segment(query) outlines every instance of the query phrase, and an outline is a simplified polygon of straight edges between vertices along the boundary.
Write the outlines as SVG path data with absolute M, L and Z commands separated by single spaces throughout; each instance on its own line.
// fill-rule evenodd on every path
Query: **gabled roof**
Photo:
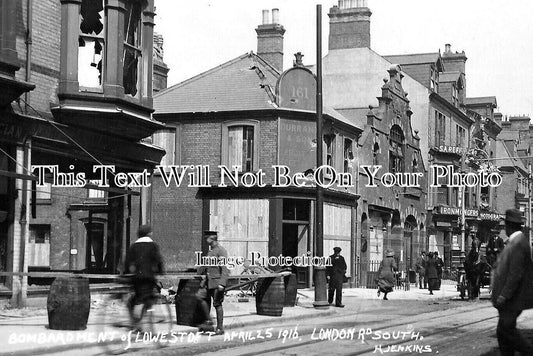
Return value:
M 489 96 L 485 97 L 475 97 L 465 98 L 464 103 L 466 105 L 479 105 L 490 104 L 494 107 L 497 107 L 497 103 L 496 98 L 495 96 Z
M 189 79 L 170 87 L 154 96 L 154 104 L 155 114 L 207 112 L 257 110 L 271 109 L 276 107 L 273 96 L 279 72 L 254 53 L 249 52 Z
M 439 60 L 440 56 L 439 52 L 433 53 L 408 54 L 400 55 L 387 55 L 382 57 L 392 63 L 403 65 L 422 64 L 426 64 L 435 63 Z
M 461 73 L 458 71 L 454 71 L 452 72 L 445 72 L 439 73 L 439 82 L 443 82 L 441 83 L 448 82 L 456 82 L 459 80 Z

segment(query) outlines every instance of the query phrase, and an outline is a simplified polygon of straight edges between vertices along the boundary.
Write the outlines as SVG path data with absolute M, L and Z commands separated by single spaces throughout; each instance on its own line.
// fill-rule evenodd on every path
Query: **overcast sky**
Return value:
M 444 51 L 444 45 L 450 42 L 453 51 L 465 51 L 467 58 L 466 72 L 468 97 L 483 96 L 496 96 L 500 112 L 506 115 L 533 114 L 533 0 L 504 0 L 367 0 L 371 11 L 371 48 L 381 55 Z M 286 29 L 284 40 L 284 70 L 292 66 L 293 54 L 300 51 L 304 54 L 304 64 L 316 64 L 316 4 L 322 4 L 323 25 L 323 51 L 326 55 L 329 29 L 329 20 L 327 14 L 332 6 L 337 4 L 337 0 L 155 0 L 157 16 L 155 30 L 164 36 L 164 59 L 170 68 L 168 85 L 173 85 L 245 53 L 258 50 L 255 28 L 262 22 L 262 9 L 280 8 L 280 22 Z

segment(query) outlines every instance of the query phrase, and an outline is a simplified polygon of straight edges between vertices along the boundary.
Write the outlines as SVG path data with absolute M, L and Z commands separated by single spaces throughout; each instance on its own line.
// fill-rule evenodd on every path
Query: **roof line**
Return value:
M 183 81 L 179 83 L 173 85 L 157 93 L 157 94 L 152 97 L 156 98 L 174 90 L 184 85 L 188 84 L 204 77 L 212 73 L 222 69 L 232 64 L 253 54 L 253 52 L 248 52 L 242 55 L 241 55 L 219 65 L 209 69 Z
M 381 56 L 384 57 L 390 57 L 407 56 L 411 56 L 428 55 L 438 55 L 441 53 L 437 52 L 426 52 L 424 53 L 417 53 L 401 54 L 383 55 Z

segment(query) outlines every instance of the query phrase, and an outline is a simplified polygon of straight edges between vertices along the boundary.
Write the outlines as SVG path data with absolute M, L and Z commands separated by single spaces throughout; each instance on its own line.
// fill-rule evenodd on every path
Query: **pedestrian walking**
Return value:
M 210 315 L 210 310 L 211 300 L 215 309 L 217 322 L 215 331 L 215 335 L 220 335 L 224 334 L 223 321 L 223 309 L 222 304 L 224 300 L 224 293 L 229 275 L 229 269 L 221 262 L 227 260 L 228 255 L 226 250 L 218 243 L 218 233 L 215 231 L 204 231 L 204 236 L 210 248 L 207 257 L 210 262 L 208 266 L 200 266 L 197 273 L 205 276 L 201 284 L 201 289 L 198 295 L 204 315 L 204 322 L 200 327 L 206 331 L 210 330 L 212 323 Z M 206 288 L 206 291 L 202 291 L 202 288 Z M 210 263 L 214 261 L 219 263 Z
M 427 282 L 425 279 L 425 270 L 426 256 L 425 251 L 421 251 L 420 255 L 417 259 L 415 267 L 416 267 L 416 272 L 418 276 L 419 288 L 419 289 L 423 289 L 427 288 Z
M 332 266 L 328 266 L 326 270 L 329 287 L 328 301 L 331 306 L 333 302 L 334 293 L 335 295 L 335 307 L 345 307 L 342 303 L 342 286 L 345 281 L 345 275 L 347 267 L 344 257 L 340 255 L 341 249 L 340 247 L 334 247 L 334 254 L 329 257 Z
M 387 294 L 393 291 L 393 288 L 395 284 L 395 278 L 394 274 L 398 269 L 396 262 L 394 258 L 394 251 L 390 250 L 386 250 L 385 258 L 381 261 L 378 273 L 378 298 L 380 295 L 380 293 L 384 293 L 383 300 L 388 300 Z
M 436 290 L 440 290 L 441 283 L 442 279 L 444 263 L 442 259 L 443 258 L 440 258 L 438 251 L 435 251 L 434 254 L 435 261 L 437 273 L 437 280 L 438 278 L 437 286 Z
M 516 327 L 517 319 L 523 310 L 533 308 L 533 264 L 529 239 L 526 235 L 521 232 L 523 221 L 521 212 L 516 209 L 506 210 L 505 219 L 505 228 L 509 241 L 501 253 L 492 277 L 492 304 L 498 309 L 499 317 L 497 328 L 497 335 L 501 356 L 514 355 L 515 351 L 519 351 L 523 355 L 533 355 L 533 346 L 531 342 L 520 334 Z
M 434 253 L 430 252 L 428 256 L 428 258 L 426 262 L 426 277 L 428 281 L 428 287 L 430 296 L 431 295 L 433 295 L 433 290 L 436 290 L 438 286 L 438 277 L 436 265 L 436 261 L 434 255 Z

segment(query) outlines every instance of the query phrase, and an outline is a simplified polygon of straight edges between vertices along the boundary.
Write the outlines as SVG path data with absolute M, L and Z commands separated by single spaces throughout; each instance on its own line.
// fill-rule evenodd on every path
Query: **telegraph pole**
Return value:
M 317 60 L 317 70 L 316 79 L 317 83 L 316 100 L 316 113 L 317 119 L 316 126 L 317 138 L 316 136 L 317 147 L 316 151 L 317 155 L 316 159 L 317 169 L 322 165 L 322 144 L 323 140 L 322 125 L 323 122 L 322 117 L 323 110 L 322 99 L 322 42 L 321 38 L 322 32 L 322 9 L 321 5 L 317 5 L 317 50 L 316 54 Z M 320 184 L 316 184 L 315 224 L 315 256 L 323 256 L 323 189 Z M 316 266 L 314 272 L 315 294 L 315 300 L 313 304 L 315 308 L 328 308 L 326 289 L 326 272 L 325 267 Z

